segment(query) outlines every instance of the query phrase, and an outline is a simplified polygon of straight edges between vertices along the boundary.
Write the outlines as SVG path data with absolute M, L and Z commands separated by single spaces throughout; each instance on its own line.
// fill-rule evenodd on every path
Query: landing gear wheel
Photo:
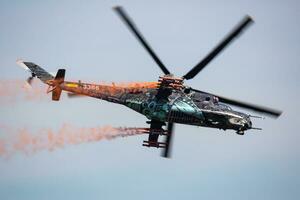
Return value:
M 244 135 L 244 131 L 240 130 L 236 132 L 238 135 Z

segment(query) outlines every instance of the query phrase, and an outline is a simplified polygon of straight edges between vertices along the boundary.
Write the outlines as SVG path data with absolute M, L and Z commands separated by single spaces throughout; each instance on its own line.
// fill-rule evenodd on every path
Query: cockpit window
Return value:
M 220 109 L 225 110 L 232 110 L 232 108 L 230 106 L 220 103 L 218 104 Z
M 206 97 L 205 99 L 206 101 L 210 101 L 210 97 Z
M 213 101 L 216 105 L 219 101 L 219 98 L 215 96 L 213 97 Z

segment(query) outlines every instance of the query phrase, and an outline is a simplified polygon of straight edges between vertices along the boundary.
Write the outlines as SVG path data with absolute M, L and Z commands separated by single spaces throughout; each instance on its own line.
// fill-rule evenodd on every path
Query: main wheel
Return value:
M 239 135 L 244 135 L 244 131 L 240 131 L 242 130 L 235 132 Z

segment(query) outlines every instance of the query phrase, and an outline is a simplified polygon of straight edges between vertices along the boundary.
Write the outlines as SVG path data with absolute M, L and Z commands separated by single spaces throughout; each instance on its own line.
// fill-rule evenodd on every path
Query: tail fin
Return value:
M 60 84 L 60 83 L 64 82 L 65 74 L 65 69 L 59 69 L 54 79 L 56 83 Z
M 31 62 L 25 62 L 21 60 L 17 60 L 17 64 L 26 70 L 30 70 L 32 77 L 33 77 L 37 76 L 41 81 L 47 84 L 47 81 L 52 80 L 54 77 L 49 73 L 45 70 L 39 66 Z
M 65 69 L 59 69 L 55 77 L 41 67 L 31 62 L 25 62 L 21 60 L 17 60 L 17 64 L 26 70 L 31 72 L 32 75 L 33 76 L 28 79 L 29 81 L 27 82 L 30 82 L 34 76 L 40 79 L 44 83 L 49 85 L 49 87 L 47 91 L 47 93 L 52 92 L 52 100 L 57 101 L 59 101 L 62 90 L 60 87 L 60 84 L 64 82 L 65 74 Z
M 64 82 L 65 74 L 65 69 L 59 69 L 54 79 L 54 88 L 52 92 L 52 100 L 55 101 L 59 101 L 62 90 L 59 86 L 59 84 L 60 84 Z

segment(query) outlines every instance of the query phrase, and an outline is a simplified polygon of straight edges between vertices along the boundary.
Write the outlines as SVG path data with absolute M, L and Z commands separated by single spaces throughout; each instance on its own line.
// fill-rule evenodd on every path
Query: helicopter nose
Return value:
M 245 131 L 247 129 L 251 129 L 252 127 L 252 123 L 249 117 L 246 117 L 244 125 Z

